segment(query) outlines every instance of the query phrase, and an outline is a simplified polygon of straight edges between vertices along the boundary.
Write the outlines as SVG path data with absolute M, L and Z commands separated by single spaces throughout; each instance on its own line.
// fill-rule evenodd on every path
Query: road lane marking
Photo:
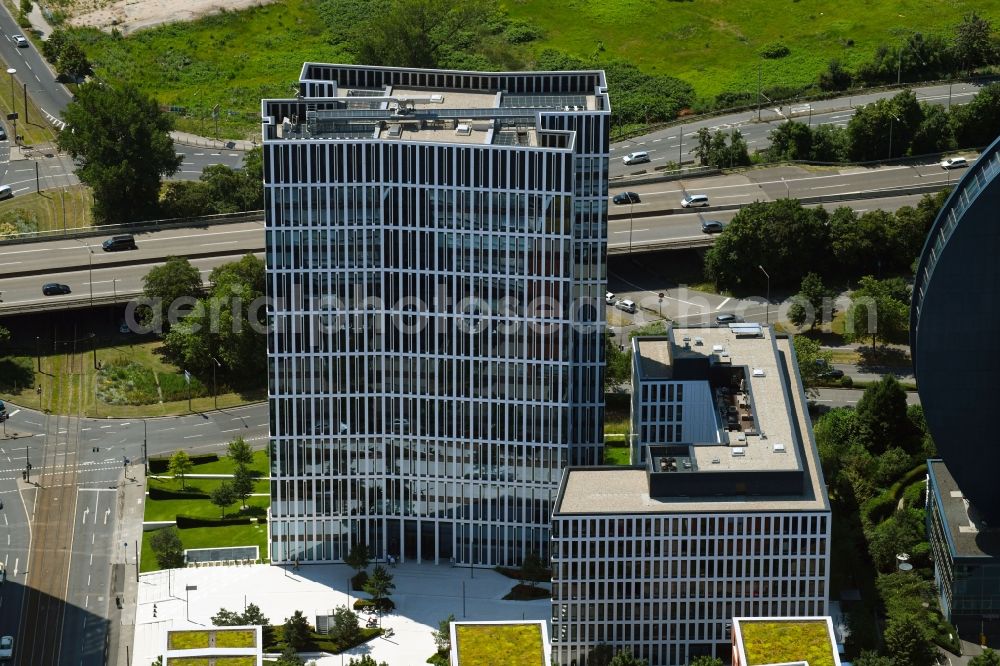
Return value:
M 728 297 L 723 301 L 716 307 L 716 311 L 721 310 L 731 299 L 731 297 Z
M 185 436 L 184 439 L 189 439 L 204 436 L 201 434 L 197 434 L 195 435 Z

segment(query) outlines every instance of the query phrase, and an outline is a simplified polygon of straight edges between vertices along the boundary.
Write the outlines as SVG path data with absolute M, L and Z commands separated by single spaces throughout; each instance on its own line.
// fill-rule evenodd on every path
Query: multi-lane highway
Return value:
M 899 89 L 879 92 L 777 107 L 773 105 L 762 107 L 759 121 L 757 111 L 745 111 L 702 119 L 660 130 L 612 145 L 609 172 L 612 177 L 648 172 L 670 161 L 679 162 L 692 160 L 690 151 L 696 146 L 698 129 L 706 128 L 712 131 L 737 129 L 743 134 L 751 152 L 769 146 L 768 134 L 777 126 L 790 118 L 810 125 L 829 124 L 845 127 L 857 108 L 883 98 L 887 98 L 897 94 Z M 918 100 L 948 107 L 968 103 L 978 92 L 981 86 L 969 83 L 956 83 L 912 88 Z M 621 158 L 633 151 L 644 151 L 650 153 L 650 162 L 631 166 L 623 165 Z

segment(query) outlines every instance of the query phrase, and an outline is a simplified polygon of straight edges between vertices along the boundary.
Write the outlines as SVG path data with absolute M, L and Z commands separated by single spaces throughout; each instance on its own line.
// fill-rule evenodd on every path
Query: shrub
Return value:
M 764 46 L 760 52 L 761 57 L 768 59 L 779 59 L 787 56 L 791 53 L 789 47 L 780 42 L 776 42 Z
M 150 474 L 163 474 L 168 472 L 170 459 L 168 458 L 151 458 L 149 462 Z M 217 462 L 220 457 L 216 454 L 202 454 L 189 457 L 194 466 L 210 463 Z
M 842 387 L 847 388 L 853 388 L 853 379 L 850 375 L 846 375 L 840 379 L 840 383 Z
M 160 400 L 156 382 L 156 377 L 152 370 L 140 364 L 123 357 L 119 357 L 103 365 L 98 374 L 96 392 L 98 398 L 107 404 L 124 405 L 142 405 L 156 403 Z
M 209 495 L 201 492 L 186 492 L 169 490 L 155 485 L 150 485 L 148 489 L 149 497 L 152 500 L 194 499 L 209 499 Z
M 173 373 L 159 373 L 159 384 L 163 397 L 163 401 L 179 401 L 186 400 L 189 395 L 189 385 L 183 374 Z M 210 395 L 210 391 L 197 377 L 191 376 L 190 383 L 190 397 L 201 397 Z
M 178 528 L 183 529 L 203 527 L 209 527 L 239 525 L 251 524 L 251 517 L 237 517 L 221 519 L 213 519 L 196 517 L 180 514 L 176 516 L 176 523 Z
M 368 575 L 366 571 L 361 571 L 355 575 L 351 579 L 351 586 L 353 591 L 363 591 L 364 587 L 368 580 Z
M 876 524 L 881 522 L 890 516 L 896 509 L 898 501 L 890 492 L 887 491 L 867 501 L 863 504 L 861 509 L 862 517 L 867 520 L 870 524 Z
M 353 604 L 353 608 L 360 611 L 368 607 L 376 607 L 383 612 L 389 612 L 395 609 L 395 605 L 390 598 L 385 597 L 381 599 L 378 604 L 373 600 L 360 598 L 355 600 Z

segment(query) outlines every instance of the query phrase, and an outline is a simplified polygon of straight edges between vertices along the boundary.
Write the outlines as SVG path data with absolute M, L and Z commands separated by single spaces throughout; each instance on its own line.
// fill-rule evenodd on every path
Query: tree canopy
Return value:
M 149 305 L 154 329 L 160 329 L 167 320 L 171 306 L 177 307 L 186 301 L 192 305 L 201 293 L 202 283 L 200 272 L 187 258 L 172 256 L 167 258 L 164 264 L 152 268 L 143 278 L 143 295 L 150 301 Z
M 68 127 L 57 136 L 57 145 L 77 162 L 76 175 L 93 189 L 94 201 L 93 213 L 98 222 L 108 224 L 156 218 L 161 179 L 176 172 L 181 162 L 175 151 L 171 135 L 172 119 L 160 111 L 157 102 L 130 85 L 116 86 L 90 81 L 79 86 L 73 99 L 61 115 Z

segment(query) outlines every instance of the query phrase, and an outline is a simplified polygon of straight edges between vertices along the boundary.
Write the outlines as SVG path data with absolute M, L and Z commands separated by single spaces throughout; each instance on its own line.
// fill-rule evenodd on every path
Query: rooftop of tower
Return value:
M 945 523 L 946 537 L 954 557 L 967 558 L 1000 558 L 1000 528 L 989 524 L 983 519 L 962 492 L 943 460 L 929 460 L 928 464 L 930 480 L 928 491 L 933 492 L 941 509 L 940 513 Z
M 540 113 L 610 113 L 603 72 L 540 72 L 492 73 L 439 70 L 417 70 L 305 63 L 301 75 L 299 95 L 293 100 L 264 100 L 265 140 L 363 139 L 468 144 L 572 148 L 572 133 L 541 127 Z
M 822 510 L 828 507 L 817 451 L 812 436 L 805 398 L 790 339 L 759 325 L 735 325 L 728 327 L 673 329 L 665 336 L 633 339 L 635 391 L 647 382 L 708 382 L 714 403 L 705 410 L 719 435 L 715 441 L 649 446 L 646 466 L 626 467 L 570 468 L 564 475 L 556 513 L 633 513 L 711 510 L 760 510 L 775 509 Z

